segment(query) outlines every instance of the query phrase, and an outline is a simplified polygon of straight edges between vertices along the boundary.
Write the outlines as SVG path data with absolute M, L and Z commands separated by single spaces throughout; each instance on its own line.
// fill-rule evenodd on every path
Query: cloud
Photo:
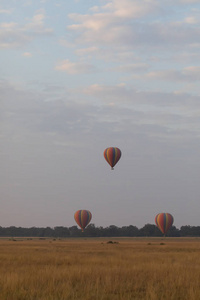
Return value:
M 53 33 L 53 29 L 45 27 L 44 23 L 45 15 L 37 12 L 29 22 L 23 25 L 21 25 L 15 22 L 8 22 L 0 23 L 0 48 L 12 48 L 21 47 L 31 41 L 37 36 L 50 35 Z
M 44 21 L 46 18 L 45 14 L 40 12 L 37 12 L 32 18 L 29 23 L 26 24 L 24 28 L 27 32 L 28 31 L 32 32 L 32 34 L 42 35 L 46 35 L 54 33 L 53 32 L 53 30 L 54 29 L 45 27 L 44 22 Z
M 54 68 L 59 71 L 64 71 L 70 74 L 74 74 L 87 73 L 95 72 L 96 70 L 96 69 L 93 65 L 82 62 L 71 62 L 71 61 L 67 59 L 62 61 Z
M 32 6 L 33 2 L 33 0 L 25 0 L 23 4 L 24 7 Z
M 173 81 L 178 81 L 185 82 L 183 81 L 190 82 L 199 81 L 200 79 L 200 67 L 198 66 L 188 66 L 190 67 L 186 67 L 181 70 L 163 70 L 148 72 L 150 73 L 146 74 L 146 77 L 150 79 L 162 80 Z
M 198 19 L 194 16 L 189 16 L 191 17 L 186 17 L 185 20 L 186 23 L 191 24 L 198 24 L 199 23 L 199 19 Z
M 144 0 L 145 4 L 140 1 L 134 1 L 126 0 L 122 2 L 118 0 L 113 0 L 104 6 L 100 7 L 98 13 L 94 12 L 94 14 L 87 15 L 75 14 L 69 14 L 69 18 L 76 22 L 76 24 L 69 25 L 68 28 L 70 30 L 82 32 L 82 38 L 86 41 L 108 41 L 112 42 L 125 34 L 128 29 L 128 34 L 130 34 L 130 28 L 125 22 L 131 22 L 145 16 L 150 13 L 156 10 L 156 1 L 145 1 Z M 97 11 L 97 6 L 94 10 Z
M 104 10 L 105 9 L 112 12 L 115 17 L 119 18 L 123 18 L 128 19 L 126 18 L 135 19 L 140 18 L 150 13 L 155 12 L 155 10 L 159 8 L 158 3 L 157 1 L 150 1 L 144 0 L 143 2 L 139 1 L 135 1 L 127 0 L 123 1 L 123 3 L 119 0 L 113 0 L 108 3 L 108 4 L 104 6 Z
M 77 55 L 83 56 L 93 54 L 98 52 L 99 50 L 99 48 L 94 46 L 93 47 L 78 49 L 75 51 Z
M 178 2 L 186 4 L 192 4 L 199 3 L 199 0 L 178 0 Z
M 150 66 L 148 64 L 144 63 L 129 63 L 131 64 L 126 64 L 118 66 L 119 67 L 114 68 L 115 71 L 122 72 L 127 72 L 125 73 L 130 72 L 142 72 L 148 70 Z
M 9 9 L 1 9 L 0 7 L 0 14 L 11 14 L 11 10 Z
M 98 6 L 94 6 L 90 8 L 90 12 L 91 11 L 96 13 L 97 12 L 99 12 L 99 7 Z
M 64 135 L 64 136 L 76 134 L 81 135 L 98 132 L 102 135 L 106 132 L 111 134 L 117 127 L 118 132 L 123 132 L 131 135 L 130 128 L 136 132 L 141 131 L 148 136 L 158 136 L 169 139 L 169 138 L 179 134 L 186 137 L 190 133 L 191 137 L 199 134 L 200 129 L 198 125 L 200 114 L 196 108 L 199 103 L 199 97 L 190 96 L 186 94 L 158 93 L 151 93 L 139 92 L 129 88 L 124 84 L 109 86 L 100 85 L 96 84 L 84 89 L 62 91 L 59 97 L 60 101 L 45 101 L 50 98 L 46 92 L 34 93 L 25 90 L 21 87 L 16 87 L 3 81 L 0 85 L 0 91 L 4 98 L 1 114 L 1 127 L 4 128 L 4 134 L 8 139 L 20 138 L 19 134 L 53 134 L 56 142 L 56 136 Z M 71 101 L 72 98 L 71 94 L 76 92 L 73 97 L 79 99 L 79 101 Z M 49 93 L 55 93 L 51 89 Z M 184 134 L 181 130 L 187 130 Z M 110 128 L 106 127 L 109 122 Z M 87 99 L 87 101 L 82 100 Z
M 18 24 L 12 22 L 10 23 L 1 23 L 0 26 L 0 48 L 11 48 L 18 47 L 30 41 L 31 40 L 30 36 L 25 34 L 22 28 L 19 27 Z
M 74 48 L 75 46 L 74 42 L 68 41 L 70 40 L 64 40 L 66 39 L 63 38 L 59 39 L 59 44 L 64 47 L 67 48 Z
M 131 110 L 148 113 L 154 112 L 158 114 L 162 112 L 166 112 L 166 114 L 174 114 L 172 113 L 183 115 L 187 114 L 192 115 L 196 110 L 199 101 L 199 97 L 190 95 L 186 93 L 180 93 L 151 92 L 139 91 L 124 84 L 115 85 L 111 86 L 106 85 L 92 84 L 80 92 L 88 96 L 86 98 L 93 97 L 100 100 L 102 104 L 107 105 L 111 103 L 116 106 L 123 107 L 127 107 Z
M 181 14 L 178 20 L 175 11 L 170 8 L 169 4 L 164 6 L 158 1 L 133 1 L 127 0 L 122 2 L 118 0 L 113 0 L 103 6 L 99 6 L 99 12 L 91 12 L 91 14 L 70 14 L 69 17 L 74 23 L 68 26 L 68 30 L 77 33 L 76 43 L 86 43 L 94 46 L 93 47 L 102 45 L 107 48 L 111 46 L 116 48 L 115 50 L 122 45 L 136 49 L 145 46 L 149 48 L 158 46 L 163 49 L 176 47 L 180 49 L 184 45 L 195 44 L 200 33 L 200 28 L 191 25 L 195 25 L 200 16 L 192 14 L 192 9 L 187 13 L 191 15 L 185 16 L 183 4 L 178 3 Z M 166 17 L 170 14 L 170 18 Z
M 28 57 L 32 57 L 32 53 L 28 52 L 25 52 L 24 51 L 23 56 Z

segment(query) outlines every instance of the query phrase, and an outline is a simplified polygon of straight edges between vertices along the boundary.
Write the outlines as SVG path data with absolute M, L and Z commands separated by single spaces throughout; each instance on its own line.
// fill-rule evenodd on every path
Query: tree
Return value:
M 85 234 L 90 237 L 94 237 L 97 236 L 97 229 L 96 229 L 94 224 L 89 224 L 86 228 L 85 230 Z
M 70 232 L 68 228 L 60 226 L 58 226 L 54 228 L 54 236 L 57 237 L 68 237 L 70 236 Z
M 123 226 L 120 230 L 120 234 L 121 236 L 134 237 L 138 236 L 139 232 L 138 228 L 136 226 L 130 225 L 128 226 Z
M 139 230 L 139 235 L 142 236 L 148 236 L 146 237 L 153 236 L 162 236 L 162 234 L 159 229 L 158 229 L 156 225 L 148 224 L 147 223 L 144 227 Z

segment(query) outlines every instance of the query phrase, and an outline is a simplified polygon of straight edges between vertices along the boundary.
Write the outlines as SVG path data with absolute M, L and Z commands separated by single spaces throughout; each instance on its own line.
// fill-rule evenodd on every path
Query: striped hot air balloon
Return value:
M 174 219 L 172 215 L 168 213 L 160 213 L 158 214 L 157 214 L 155 218 L 155 222 L 157 226 L 164 235 L 166 234 L 169 229 L 172 225 L 174 221 Z
M 86 210 L 79 210 L 75 212 L 74 217 L 74 218 L 76 222 L 82 230 L 82 233 L 87 225 L 88 225 L 92 218 L 92 215 L 90 211 Z
M 105 159 L 111 167 L 111 169 L 114 169 L 114 167 L 119 160 L 121 156 L 121 150 L 119 148 L 115 147 L 109 147 L 104 150 L 104 157 Z

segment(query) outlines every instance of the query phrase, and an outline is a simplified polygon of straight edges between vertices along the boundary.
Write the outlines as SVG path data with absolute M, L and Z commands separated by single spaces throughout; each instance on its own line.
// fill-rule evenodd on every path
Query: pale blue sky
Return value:
M 200 199 L 199 177 L 200 173 L 200 89 L 199 85 L 200 73 L 200 1 L 190 0 L 175 0 L 171 1 L 149 0 L 144 1 L 126 0 L 89 1 L 85 0 L 70 1 L 36 0 L 0 0 L 0 118 L 1 126 L 0 137 L 1 149 L 0 154 L 1 170 L 0 187 L 1 195 L 0 226 L 75 226 L 73 215 L 77 209 L 89 209 L 93 215 L 92 221 L 96 226 L 123 225 L 134 225 L 141 227 L 148 223 L 154 224 L 155 215 L 160 212 L 170 212 L 174 217 L 174 225 L 178 227 L 185 225 L 199 225 Z M 122 152 L 122 158 L 112 172 L 103 157 L 103 150 L 110 146 L 118 146 Z

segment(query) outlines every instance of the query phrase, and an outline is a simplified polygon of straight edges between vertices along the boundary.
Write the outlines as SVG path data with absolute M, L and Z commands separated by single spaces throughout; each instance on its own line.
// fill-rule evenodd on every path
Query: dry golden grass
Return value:
M 77 239 L 55 240 L 49 239 L 41 240 L 37 239 L 29 240 L 12 240 L 0 239 L 0 300 L 71 300 L 75 299 L 88 300 L 131 300 L 135 299 L 158 300 L 200 300 L 200 239 L 164 238 L 166 239 L 155 238 L 111 239 L 114 243 L 107 243 L 109 239 Z

